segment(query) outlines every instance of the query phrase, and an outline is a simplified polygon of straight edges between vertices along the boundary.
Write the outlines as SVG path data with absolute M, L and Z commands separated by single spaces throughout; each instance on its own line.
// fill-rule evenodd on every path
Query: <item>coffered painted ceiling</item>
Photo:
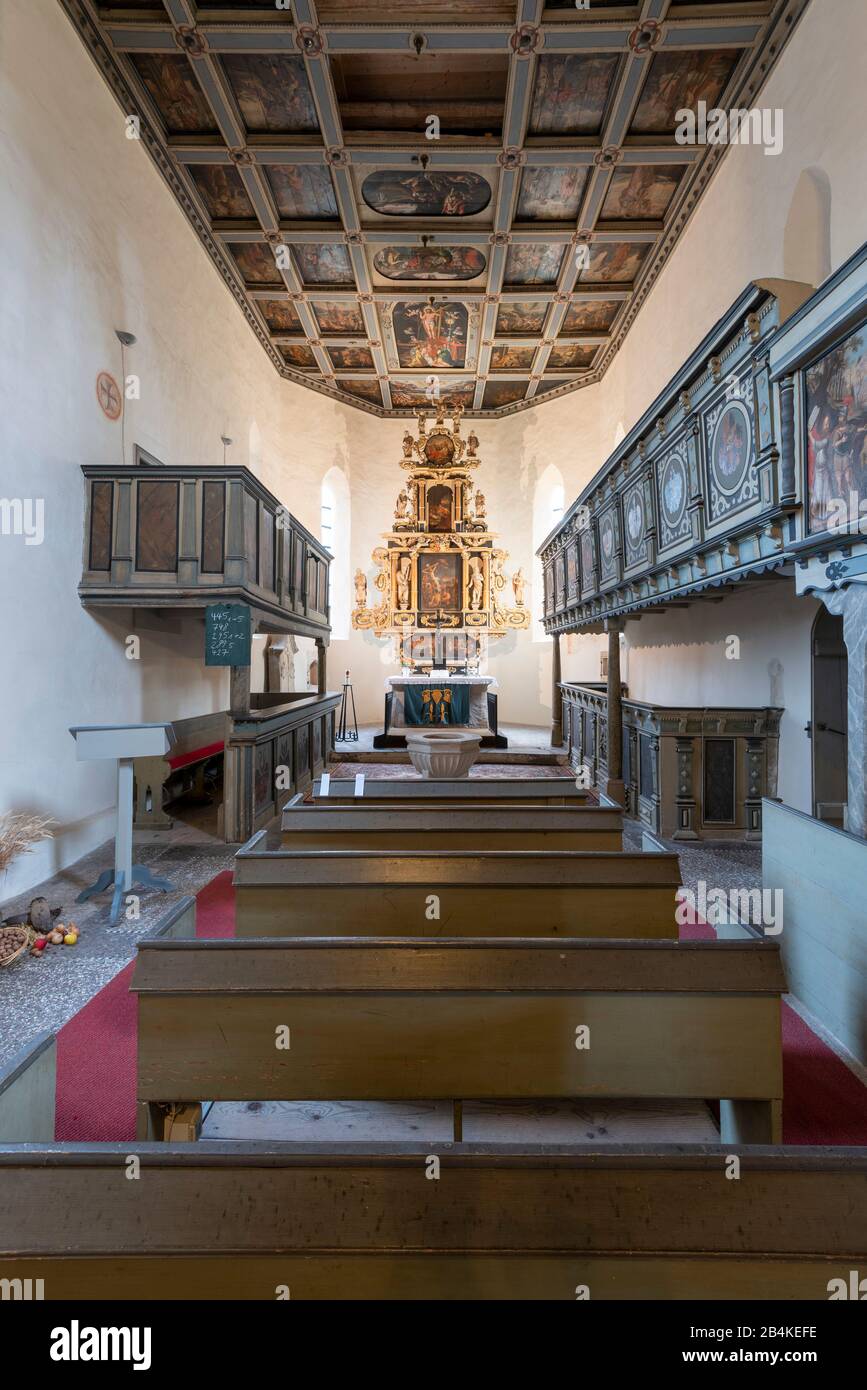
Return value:
M 691 215 L 725 147 L 678 145 L 675 112 L 703 101 L 728 108 L 752 106 L 808 0 L 652 0 L 578 8 L 573 0 L 293 0 L 291 7 L 254 0 L 128 0 L 122 5 L 60 0 L 127 115 L 139 115 L 144 142 L 280 375 L 374 413 L 402 416 L 424 404 L 431 375 L 445 401 L 472 414 L 507 414 L 600 380 Z

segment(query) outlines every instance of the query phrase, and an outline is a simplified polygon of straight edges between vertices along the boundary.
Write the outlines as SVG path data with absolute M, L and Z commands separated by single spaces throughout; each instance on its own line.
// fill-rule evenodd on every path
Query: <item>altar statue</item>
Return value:
M 367 604 L 367 578 L 362 570 L 358 568 L 355 573 L 354 579 L 355 591 L 356 608 L 366 608 Z
M 474 556 L 469 559 L 469 608 L 474 611 L 481 610 L 483 601 L 484 579 L 482 562 L 480 557 Z
M 513 575 L 512 582 L 513 590 L 517 607 L 524 607 L 524 592 L 526 581 L 523 575 L 521 567 Z
M 401 558 L 396 575 L 397 604 L 399 611 L 407 611 L 410 607 L 410 592 L 411 560 L 410 556 L 406 555 Z
M 411 434 L 407 431 L 403 438 L 403 451 L 405 459 L 409 459 L 412 457 L 414 441 Z
M 475 458 L 477 449 L 479 445 L 479 440 L 472 430 L 467 440 L 467 449 L 468 457 Z
M 476 523 L 481 523 L 483 527 L 486 526 L 486 503 L 484 495 L 481 491 L 476 490 L 475 494 L 474 509 L 474 515 Z
M 395 520 L 399 522 L 404 522 L 411 518 L 411 503 L 406 489 L 401 489 L 397 499 L 395 510 Z

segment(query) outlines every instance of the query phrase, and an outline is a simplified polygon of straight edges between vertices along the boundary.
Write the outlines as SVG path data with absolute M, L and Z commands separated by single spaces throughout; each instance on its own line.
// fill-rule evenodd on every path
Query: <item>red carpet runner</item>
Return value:
M 57 1045 L 56 1140 L 61 1141 L 134 1141 L 135 1132 L 136 998 L 128 992 L 133 968 L 130 963 L 59 1031 Z M 784 1143 L 789 1144 L 867 1145 L 867 1091 L 852 1073 L 785 1003 L 782 1018 L 784 1062 Z M 197 896 L 197 937 L 226 938 L 234 935 L 234 895 L 230 870 L 217 875 Z M 699 924 L 685 928 L 681 935 L 689 939 L 713 939 L 713 928 Z

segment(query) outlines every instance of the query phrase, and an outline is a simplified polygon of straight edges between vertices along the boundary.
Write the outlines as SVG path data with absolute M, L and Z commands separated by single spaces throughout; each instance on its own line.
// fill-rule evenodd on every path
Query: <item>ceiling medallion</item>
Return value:
M 542 45 L 543 39 L 542 29 L 530 25 L 523 25 L 512 33 L 510 41 L 513 50 L 518 58 L 529 58 L 535 54 Z
M 319 29 L 309 26 L 301 26 L 296 37 L 296 43 L 299 49 L 307 56 L 317 56 L 324 52 L 325 46 L 325 39 L 323 34 Z
M 268 244 L 272 247 L 277 247 L 285 244 L 284 239 L 282 234 L 278 232 L 265 232 L 265 238 Z
M 371 339 L 368 345 L 373 349 L 380 349 L 382 345 L 380 340 L 376 339 Z
M 594 157 L 594 163 L 597 167 L 604 168 L 612 168 L 622 160 L 623 156 L 622 150 L 617 146 L 611 145 L 604 148 L 596 153 Z
M 326 148 L 324 156 L 326 164 L 333 166 L 342 167 L 347 166 L 350 162 L 350 156 L 348 151 L 341 146 Z
M 587 244 L 591 243 L 593 239 L 593 234 L 589 231 L 584 230 L 574 233 L 571 238 L 571 245 Z
M 185 52 L 190 58 L 202 57 L 208 49 L 208 44 L 204 35 L 194 26 L 178 26 L 174 31 L 174 40 L 177 46 Z
M 571 303 L 571 297 L 570 293 L 558 292 L 553 295 L 553 301 L 556 303 Z
M 364 240 L 361 232 L 348 232 L 345 237 L 346 244 L 351 245 L 362 245 Z
M 254 165 L 256 161 L 254 153 L 245 147 L 232 147 L 227 150 L 229 159 L 236 165 L 243 166 Z
M 484 299 L 484 304 L 498 304 L 500 300 L 499 294 L 485 294 Z
M 501 152 L 498 156 L 498 164 L 505 169 L 515 169 L 523 166 L 526 161 L 526 156 L 523 151 L 515 147 L 508 147 Z
M 360 304 L 372 304 L 374 301 L 374 296 L 369 293 L 358 294 L 357 299 Z
M 502 232 L 497 232 L 490 235 L 489 239 L 490 245 L 507 245 L 511 243 L 511 237 L 508 233 Z
M 645 54 L 653 51 L 660 43 L 662 36 L 662 26 L 658 21 L 649 19 L 640 23 L 629 35 L 629 47 L 637 55 Z

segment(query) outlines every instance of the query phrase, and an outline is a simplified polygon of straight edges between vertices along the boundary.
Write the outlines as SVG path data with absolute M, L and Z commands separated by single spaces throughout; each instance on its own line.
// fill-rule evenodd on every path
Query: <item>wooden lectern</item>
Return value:
M 173 886 L 169 880 L 155 877 L 147 867 L 132 864 L 134 758 L 165 755 L 174 746 L 175 738 L 171 724 L 150 724 L 78 726 L 69 731 L 76 740 L 78 760 L 114 759 L 117 763 L 117 816 L 114 869 L 105 870 L 93 885 L 81 892 L 76 901 L 82 903 L 114 884 L 110 918 L 111 926 L 119 921 L 123 895 L 131 890 L 134 884 L 169 892 Z

